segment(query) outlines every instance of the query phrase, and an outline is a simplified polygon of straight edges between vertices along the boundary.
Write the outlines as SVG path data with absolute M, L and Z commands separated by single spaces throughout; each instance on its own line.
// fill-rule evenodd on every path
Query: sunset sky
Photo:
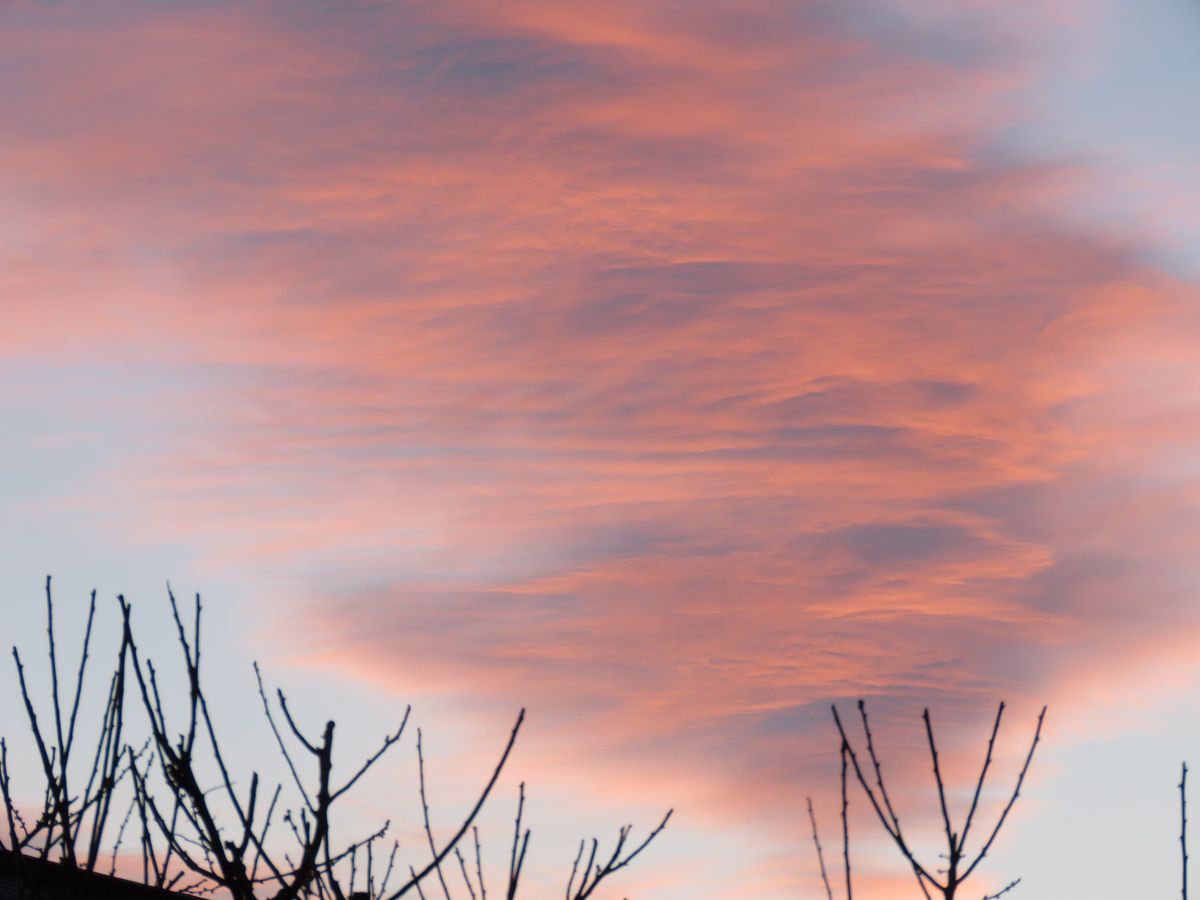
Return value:
M 1050 704 L 1044 742 L 1021 800 L 970 898 L 1023 876 L 1013 899 L 1166 897 L 1178 892 L 1177 765 L 1200 758 L 1200 123 L 1200 8 L 1186 0 L 526 0 L 179 2 L 0 2 L 0 601 L 5 643 L 39 640 L 42 579 L 53 573 L 64 610 L 124 591 L 151 633 L 165 635 L 165 582 L 209 604 L 213 688 L 229 698 L 230 730 L 253 714 L 251 660 L 371 745 L 409 701 L 429 735 L 445 827 L 489 770 L 519 707 L 529 707 L 528 728 L 489 819 L 497 861 L 506 852 L 517 780 L 528 781 L 534 830 L 529 897 L 559 896 L 579 837 L 677 812 L 668 831 L 605 897 L 699 899 L 823 897 L 803 806 L 810 793 L 835 852 L 837 744 L 828 705 L 867 698 L 900 801 L 932 866 L 940 834 L 919 712 L 931 707 L 951 774 L 971 779 L 999 699 L 1011 705 L 993 798 L 1010 786 L 1040 705 Z M 918 897 L 915 883 L 854 794 L 856 866 L 866 900 Z M 413 808 L 412 790 L 382 775 L 360 803 L 363 821 Z M 5 687 L 3 722 L 21 714 Z

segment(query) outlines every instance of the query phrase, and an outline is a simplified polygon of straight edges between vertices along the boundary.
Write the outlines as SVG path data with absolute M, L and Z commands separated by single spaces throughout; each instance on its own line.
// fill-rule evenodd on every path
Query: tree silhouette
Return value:
M 509 759 L 526 717 L 522 708 L 490 774 L 450 839 L 438 843 L 430 826 L 421 731 L 416 738 L 420 796 L 428 854 L 409 864 L 398 864 L 399 842 L 390 836 L 390 822 L 351 842 L 334 842 L 333 808 L 403 738 L 412 708 L 406 708 L 393 731 L 340 782 L 333 779 L 335 722 L 312 731 L 301 727 L 282 689 L 269 693 L 256 662 L 254 668 L 258 698 L 296 801 L 287 807 L 283 783 L 266 788 L 258 770 L 239 778 L 232 770 L 202 682 L 201 601 L 197 595 L 187 626 L 175 597 L 168 587 L 169 606 L 186 679 L 186 696 L 173 696 L 135 638 L 131 605 L 118 596 L 121 629 L 106 701 L 97 731 L 85 740 L 78 728 L 96 617 L 96 594 L 92 592 L 72 691 L 63 696 L 50 581 L 47 577 L 45 599 L 50 712 L 39 713 L 20 652 L 13 648 L 18 684 L 41 769 L 41 807 L 37 814 L 23 814 L 14 792 L 7 742 L 0 737 L 0 790 L 7 822 L 7 841 L 0 837 L 0 862 L 21 874 L 35 897 L 86 897 L 97 875 L 115 875 L 128 832 L 135 832 L 144 885 L 196 895 L 223 891 L 235 900 L 398 900 L 408 894 L 424 899 L 422 884 L 433 877 L 447 900 L 453 896 L 443 868 L 456 862 L 470 900 L 487 900 L 477 820 Z M 572 900 L 590 898 L 600 883 L 630 863 L 663 831 L 670 813 L 633 851 L 627 849 L 632 826 L 621 827 L 612 856 L 597 862 L 597 839 L 585 868 L 579 868 L 583 844 L 572 868 L 566 896 Z M 516 898 L 531 834 L 523 824 L 526 785 L 521 783 L 505 897 Z M 148 735 L 138 747 L 128 742 L 127 698 L 142 712 Z M 474 847 L 474 880 L 460 847 L 470 834 Z M 53 891 L 47 892 L 44 877 L 47 863 L 56 863 Z

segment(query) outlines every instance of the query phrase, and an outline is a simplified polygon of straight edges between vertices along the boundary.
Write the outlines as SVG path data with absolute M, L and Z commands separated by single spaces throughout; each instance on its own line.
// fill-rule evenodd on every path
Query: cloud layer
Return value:
M 985 3 L 954 13 L 935 4 L 653 3 L 465 3 L 234 5 L 5 6 L 0 197 L 17 215 L 1 231 L 2 352 L 32 368 L 99 356 L 105 364 L 172 375 L 163 402 L 188 404 L 193 426 L 169 453 L 137 451 L 111 475 L 144 506 L 132 528 L 296 578 L 307 657 L 378 681 L 532 704 L 565 737 L 652 780 L 671 770 L 705 798 L 697 821 L 749 831 L 795 812 L 795 786 L 828 774 L 830 700 L 872 697 L 885 728 L 927 702 L 973 726 L 1000 694 L 1060 698 L 1193 636 L 1195 466 L 1183 452 L 1197 437 L 1192 288 L 1146 262 L 1136 242 L 1086 232 L 1054 209 L 1089 179 L 1085 161 L 1016 159 L 996 151 L 995 136 L 1020 124 L 1016 96 L 1037 63 L 1010 15 Z M 802 865 L 775 860 L 762 897 L 808 885 Z

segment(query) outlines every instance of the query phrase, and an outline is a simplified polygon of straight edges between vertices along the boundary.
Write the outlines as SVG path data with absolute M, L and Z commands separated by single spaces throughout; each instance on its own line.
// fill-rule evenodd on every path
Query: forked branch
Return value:
M 618 832 L 618 838 L 612 853 L 607 860 L 597 861 L 597 856 L 599 845 L 598 839 L 593 837 L 587 863 L 581 869 L 579 864 L 582 859 L 586 843 L 582 840 L 573 866 L 567 888 L 566 894 L 569 900 L 585 900 L 592 895 L 601 882 L 633 861 L 665 828 L 674 811 L 670 809 L 655 829 L 634 849 L 622 855 L 632 830 L 632 825 L 622 826 Z M 575 889 L 575 879 L 578 874 L 581 879 L 579 886 Z
M 982 846 L 974 855 L 967 853 L 967 838 L 977 814 L 987 775 L 992 765 L 993 753 L 1005 706 L 999 705 L 988 742 L 984 761 L 975 785 L 970 806 L 961 831 L 956 831 L 950 809 L 931 717 L 928 709 L 924 710 L 922 716 L 947 847 L 947 865 L 940 880 L 917 859 L 904 836 L 899 819 L 887 790 L 864 703 L 861 699 L 858 704 L 867 750 L 874 772 L 874 783 L 868 780 L 836 706 L 832 707 L 833 717 L 842 742 L 843 772 L 848 758 L 857 780 L 882 826 L 913 871 L 924 894 L 929 899 L 931 890 L 950 900 L 988 854 L 1019 796 L 1038 745 L 1047 709 L 1043 707 L 1038 716 L 1033 736 L 1013 789 Z M 1017 879 L 986 900 L 993 900 L 1015 888 L 1021 879 Z M 847 877 L 849 868 L 847 851 Z

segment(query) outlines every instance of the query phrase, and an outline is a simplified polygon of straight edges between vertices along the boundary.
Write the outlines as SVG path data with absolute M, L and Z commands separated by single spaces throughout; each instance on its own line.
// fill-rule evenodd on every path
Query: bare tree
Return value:
M 412 708 L 343 781 L 334 782 L 334 721 L 312 732 L 301 725 L 281 689 L 270 694 L 255 663 L 258 697 L 290 786 L 265 787 L 258 770 L 241 777 L 232 771 L 201 680 L 201 601 L 197 595 L 188 626 L 169 587 L 169 606 L 185 675 L 186 697 L 180 702 L 134 638 L 131 606 L 120 596 L 121 637 L 98 733 L 83 741 L 77 730 L 96 613 L 95 592 L 91 596 L 73 691 L 64 697 L 59 684 L 60 667 L 49 578 L 46 587 L 50 714 L 40 716 L 20 653 L 13 648 L 20 692 L 41 767 L 43 805 L 37 815 L 24 815 L 14 793 L 7 743 L 0 739 L 0 791 L 7 819 L 7 840 L 0 838 L 0 862 L 21 872 L 36 895 L 48 864 L 55 870 L 55 897 L 87 897 L 86 881 L 104 862 L 113 875 L 126 831 L 140 832 L 141 881 L 154 887 L 200 895 L 222 890 L 234 900 L 394 900 L 409 894 L 423 898 L 422 883 L 432 877 L 447 900 L 452 896 L 443 867 L 457 863 L 470 900 L 487 900 L 479 833 L 475 823 L 507 764 L 526 716 L 521 709 L 492 771 L 449 839 L 437 841 L 430 823 L 421 735 L 418 729 L 417 757 L 428 857 L 405 866 L 408 875 L 399 879 L 398 848 L 387 821 L 367 835 L 348 842 L 335 843 L 333 808 L 403 738 Z M 602 880 L 630 863 L 664 828 L 669 814 L 639 847 L 626 853 L 629 827 L 621 828 L 613 856 L 601 865 L 590 860 L 572 900 L 588 898 Z M 521 784 L 505 897 L 516 897 L 530 839 L 529 827 L 523 828 L 525 785 Z M 126 740 L 125 691 L 130 685 L 144 714 L 149 738 L 135 751 Z M 474 880 L 460 846 L 470 833 L 474 846 Z M 86 768 L 77 765 L 72 750 L 87 743 Z M 57 876 L 59 872 L 81 873 L 74 881 Z M 114 838 L 110 822 L 121 819 Z
M 836 706 L 832 706 L 833 717 L 841 740 L 842 770 L 842 807 L 846 894 L 848 900 L 852 897 L 848 826 L 846 822 L 846 778 L 847 760 L 880 823 L 911 869 L 926 900 L 932 900 L 935 895 L 945 900 L 955 900 L 963 884 L 976 870 L 991 848 L 1017 800 L 1038 744 L 1046 712 L 1045 706 L 1039 714 L 1031 743 L 1013 789 L 996 821 L 977 851 L 968 852 L 967 841 L 976 818 L 1006 705 L 1000 702 L 987 746 L 987 750 L 961 830 L 955 828 L 950 811 L 931 719 L 928 709 L 923 712 L 922 718 L 932 766 L 947 848 L 945 868 L 929 867 L 918 860 L 906 838 L 886 785 L 864 702 L 860 700 L 857 705 L 871 771 L 869 778 L 844 726 Z M 815 815 L 813 825 L 824 883 L 828 896 L 832 897 L 816 832 Z M 1015 888 L 1020 882 L 1019 878 L 982 900 L 996 900 Z

